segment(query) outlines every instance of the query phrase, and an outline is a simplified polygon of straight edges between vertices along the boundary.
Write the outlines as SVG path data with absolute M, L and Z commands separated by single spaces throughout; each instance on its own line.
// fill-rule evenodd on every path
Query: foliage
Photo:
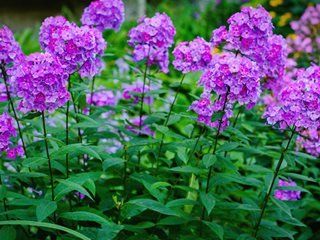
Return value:
M 132 59 L 126 36 L 136 22 L 125 22 L 119 32 L 105 31 L 104 36 L 108 43 L 108 47 L 103 57 L 106 67 L 102 74 L 92 79 L 81 78 L 78 73 L 72 74 L 69 80 L 71 97 L 70 108 L 65 105 L 53 113 L 46 112 L 42 120 L 40 113 L 33 112 L 26 114 L 17 112 L 26 146 L 27 156 L 13 160 L 2 153 L 0 160 L 0 210 L 0 239 L 90 239 L 95 240 L 118 239 L 238 239 L 253 239 L 254 229 L 261 213 L 261 206 L 267 193 L 275 170 L 282 153 L 287 150 L 277 178 L 294 180 L 298 186 L 283 187 L 283 190 L 301 191 L 301 199 L 297 201 L 282 201 L 271 195 L 256 239 L 319 239 L 320 203 L 320 181 L 319 159 L 297 148 L 294 141 L 299 136 L 295 133 L 291 142 L 284 141 L 292 134 L 288 129 L 282 131 L 267 125 L 261 117 L 265 109 L 262 101 L 250 110 L 236 104 L 229 126 L 216 138 L 218 130 L 198 123 L 196 115 L 188 109 L 192 102 L 199 99 L 201 91 L 197 84 L 199 73 L 190 73 L 185 76 L 183 84 L 179 84 L 183 75 L 171 67 L 168 74 L 161 73 L 154 67 L 147 69 L 144 61 L 135 63 Z M 195 11 L 195 3 L 183 1 L 162 1 L 157 5 L 156 12 L 165 12 L 170 16 L 177 30 L 175 42 L 188 41 L 200 35 L 208 40 L 213 29 L 225 24 L 227 18 L 240 9 L 241 1 L 224 1 L 219 5 Z M 140 114 L 141 106 L 121 96 L 124 86 L 139 80 L 148 80 L 153 87 L 144 94 L 134 93 L 140 101 L 145 97 L 154 99 L 152 104 L 142 104 L 145 117 L 143 123 L 134 121 Z M 28 29 L 16 36 L 26 55 L 39 50 L 37 29 Z M 111 90 L 118 103 L 102 107 L 88 102 L 93 90 L 100 91 L 101 87 Z M 289 10 L 298 17 L 303 11 L 297 1 L 292 1 Z M 7 112 L 9 101 L 0 102 L 0 113 Z M 275 30 L 286 36 L 291 30 L 283 26 Z M 284 5 L 271 11 L 289 11 Z M 47 142 L 51 163 L 49 167 L 46 151 Z M 150 16 L 154 15 L 153 2 L 149 7 Z M 217 138 L 217 150 L 212 154 L 212 148 Z M 69 124 L 66 132 L 66 114 L 68 110 Z M 43 119 L 46 124 L 47 134 L 43 134 Z M 15 104 L 19 102 L 19 97 L 13 97 Z M 139 127 L 148 126 L 143 133 Z M 211 118 L 220 118 L 219 112 Z M 18 145 L 18 136 L 12 140 Z M 262 2 L 269 8 L 269 2 Z M 53 183 L 49 182 L 53 173 Z M 303 66 L 311 64 L 304 61 Z

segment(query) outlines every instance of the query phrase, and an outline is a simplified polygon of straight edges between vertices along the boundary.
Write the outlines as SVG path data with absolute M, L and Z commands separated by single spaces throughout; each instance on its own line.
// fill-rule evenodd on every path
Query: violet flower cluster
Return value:
M 140 101 L 141 103 L 142 95 L 144 89 L 144 95 L 145 93 L 144 99 L 144 103 L 150 105 L 152 104 L 154 100 L 152 96 L 148 96 L 148 92 L 149 92 L 153 89 L 146 85 L 145 85 L 143 90 L 143 87 L 143 82 L 138 80 L 134 83 L 130 85 L 124 85 L 122 94 L 122 98 L 125 100 L 128 100 L 133 101 L 134 104 L 138 104 Z
M 16 137 L 17 133 L 15 128 L 14 125 L 14 121 L 12 117 L 7 113 L 4 113 L 0 115 L 0 153 L 6 152 L 5 153 L 7 154 L 7 158 L 12 159 L 14 159 L 18 156 L 22 157 L 23 155 L 24 157 L 24 152 L 22 147 L 18 145 L 19 146 L 13 146 L 13 144 L 11 141 L 11 137 Z
M 71 74 L 78 70 L 81 77 L 92 77 L 97 74 L 100 73 L 104 65 L 101 58 L 106 48 L 106 43 L 100 31 L 96 29 L 87 26 L 79 27 L 76 24 L 68 22 L 63 16 L 59 16 L 57 17 L 50 17 L 44 20 L 40 29 L 39 38 L 41 48 L 45 51 L 50 53 L 58 58 L 66 72 Z
M 285 201 L 295 201 L 300 199 L 301 197 L 301 191 L 294 190 L 290 190 L 277 189 L 274 193 L 274 197 L 280 200 Z M 296 187 L 297 185 L 294 181 L 290 180 L 287 181 L 279 179 L 278 186 L 279 187 Z
M 224 115 L 220 126 L 222 130 L 229 124 L 228 119 L 232 117 L 232 109 L 235 102 L 251 108 L 258 102 L 261 91 L 260 81 L 264 78 L 280 80 L 284 76 L 287 55 L 286 50 L 285 40 L 280 36 L 273 34 L 273 27 L 269 13 L 262 6 L 257 7 L 259 8 L 245 7 L 239 12 L 231 16 L 228 20 L 229 27 L 223 26 L 213 31 L 211 41 L 213 47 L 219 49 L 199 80 L 199 85 L 204 87 L 204 91 L 199 101 L 195 101 L 189 108 L 197 113 L 199 122 L 203 123 L 211 127 L 219 127 L 219 120 L 212 121 L 211 119 L 215 113 L 222 111 Z M 217 95 L 216 100 L 212 101 L 212 92 Z M 203 102 L 210 104 L 204 107 Z
M 124 3 L 120 0 L 98 0 L 91 2 L 89 6 L 85 8 L 81 19 L 82 24 L 88 26 L 94 27 L 101 31 L 109 29 L 119 30 L 124 20 L 125 16 L 125 8 Z
M 312 155 L 316 157 L 319 157 L 320 155 L 320 131 L 317 129 L 310 129 L 301 132 L 301 135 L 299 135 L 296 141 L 296 143 L 298 150 L 304 149 L 307 153 Z
M 140 117 L 136 117 L 130 120 L 130 123 L 133 125 L 129 125 L 128 124 L 127 129 L 133 133 L 138 135 L 139 134 L 150 136 L 154 136 L 154 131 L 151 130 L 149 126 L 145 124 L 146 116 L 142 116 L 141 121 L 141 131 L 139 130 L 140 122 Z
M 0 102 L 4 102 L 7 101 L 7 96 L 5 84 L 1 83 L 0 84 Z
M 3 64 L 8 65 L 16 63 L 24 59 L 24 55 L 18 42 L 16 41 L 12 32 L 8 27 L 4 26 L 0 29 L 0 64 Z
M 267 119 L 267 122 L 271 125 L 278 125 L 282 129 L 289 127 L 295 127 L 297 131 L 302 131 L 305 129 L 318 129 L 320 125 L 320 91 L 319 87 L 320 81 L 320 66 L 313 66 L 306 69 L 302 69 L 297 72 L 297 80 L 288 81 L 281 89 L 273 102 L 272 100 L 268 106 L 267 104 L 266 110 L 263 116 Z
M 315 6 L 309 6 L 305 11 L 299 20 L 291 22 L 291 27 L 296 32 L 292 35 L 289 35 L 287 39 L 290 48 L 290 52 L 296 54 L 297 52 L 311 54 L 316 52 L 320 50 L 320 3 Z
M 15 137 L 17 133 L 15 127 L 14 128 L 13 118 L 6 113 L 2 113 L 4 114 L 0 115 L 0 152 L 3 152 L 8 150 L 10 145 L 11 145 L 10 139 L 11 137 Z
M 241 11 L 233 15 L 228 19 L 229 29 L 227 27 L 223 26 L 213 31 L 211 41 L 214 47 L 219 47 L 222 43 L 226 50 L 235 52 L 245 56 L 254 61 L 255 61 L 260 68 L 261 73 L 261 77 L 265 77 L 268 79 L 280 79 L 283 77 L 287 55 L 287 48 L 285 39 L 282 36 L 273 34 L 273 27 L 269 13 L 261 6 L 256 8 L 248 7 L 243 7 Z
M 86 99 L 88 105 L 92 105 L 97 107 L 114 106 L 117 104 L 118 100 L 118 96 L 117 96 L 112 92 L 114 91 L 107 90 L 103 87 L 99 87 L 99 89 L 95 92 L 93 94 L 91 98 L 91 94 L 87 94 Z M 103 118 L 109 118 L 110 116 L 113 112 L 112 110 L 104 112 L 101 116 Z M 88 114 L 89 113 L 89 109 L 85 109 L 85 111 L 84 112 Z
M 106 90 L 105 88 L 101 87 L 95 92 L 94 92 L 91 100 L 91 94 L 87 94 L 86 99 L 88 104 L 100 107 L 109 106 L 115 106 L 117 102 L 117 98 L 113 92 L 114 91 Z
M 15 74 L 13 78 L 18 97 L 22 98 L 18 107 L 20 111 L 25 112 L 36 111 L 41 112 L 47 110 L 51 112 L 64 105 L 70 99 L 69 93 L 66 88 L 66 86 L 68 75 L 64 70 L 57 58 L 48 53 L 35 53 L 30 55 L 16 67 Z
M 199 85 L 203 86 L 204 92 L 199 100 L 193 103 L 190 108 L 198 114 L 198 121 L 212 127 L 218 127 L 219 120 L 211 121 L 213 114 L 223 110 L 224 114 L 222 124 L 222 130 L 228 125 L 228 119 L 232 117 L 232 105 L 237 102 L 242 105 L 247 105 L 248 108 L 253 107 L 258 100 L 261 91 L 260 88 L 260 76 L 259 69 L 256 64 L 256 63 L 245 57 L 231 53 L 223 53 L 213 57 L 213 59 L 210 65 L 204 72 L 199 81 Z M 211 92 L 214 92 L 221 97 L 215 101 L 211 101 Z
M 172 46 L 176 32 L 175 28 L 170 18 L 164 13 L 156 13 L 155 17 L 150 18 L 144 17 L 138 20 L 138 26 L 131 29 L 129 33 L 129 38 L 128 44 L 134 48 L 133 57 L 135 61 L 147 60 L 148 66 L 155 65 L 159 66 L 162 72 L 168 73 L 169 57 L 168 49 Z
M 211 52 L 211 48 L 210 44 L 206 42 L 203 38 L 199 37 L 190 42 L 183 42 L 179 43 L 177 47 L 174 49 L 173 54 L 175 58 L 173 62 L 174 67 L 179 71 L 183 73 L 193 72 L 205 69 L 211 61 L 212 57 Z

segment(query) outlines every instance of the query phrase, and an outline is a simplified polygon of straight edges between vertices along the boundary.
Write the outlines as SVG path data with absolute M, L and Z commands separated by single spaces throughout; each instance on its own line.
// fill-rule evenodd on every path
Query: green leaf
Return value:
M 91 192 L 94 197 L 96 193 L 96 187 L 94 181 L 91 179 L 89 179 L 82 185 Z
M 115 238 L 118 234 L 124 227 L 125 226 L 114 224 L 116 223 L 110 222 L 107 224 L 103 224 L 102 228 L 98 230 L 98 233 L 97 240 L 111 240 Z
M 214 155 L 209 153 L 205 155 L 204 155 L 202 159 L 202 162 L 205 167 L 208 168 L 214 165 L 217 160 L 217 159 L 216 155 Z
M 108 224 L 109 222 L 109 221 L 102 217 L 96 214 L 90 212 L 82 211 L 78 211 L 74 212 L 67 212 L 60 214 L 60 217 L 63 218 L 75 221 L 79 221 L 94 222 L 101 224 Z
M 70 234 L 75 237 L 84 240 L 92 240 L 82 234 L 79 233 L 71 229 L 58 225 L 50 223 L 38 222 L 33 221 L 15 220 L 9 220 L 7 221 L 0 221 L 0 226 L 17 225 L 27 226 L 42 227 L 46 228 L 53 229 L 66 232 L 66 233 Z
M 189 158 L 187 153 L 186 148 L 182 147 L 178 147 L 180 148 L 177 148 L 177 154 L 180 160 L 186 164 L 188 163 Z
M 72 154 L 76 156 L 86 154 L 100 160 L 102 160 L 100 156 L 91 146 L 88 146 L 78 143 L 74 144 L 72 144 L 65 146 L 61 147 L 59 150 L 52 152 L 51 157 L 54 159 L 65 157 L 66 154 Z
M 182 140 L 186 138 L 184 137 L 183 136 L 176 133 L 175 133 L 168 128 L 168 127 L 155 124 L 154 125 L 157 130 L 158 131 L 165 135 L 169 137 L 171 137 Z
M 294 238 L 293 236 L 295 232 L 288 230 L 282 227 L 277 226 L 277 224 L 276 223 L 272 221 L 262 220 L 260 229 L 258 235 L 258 237 L 269 237 L 270 239 L 279 238 L 284 238 L 294 240 Z
M 160 220 L 157 224 L 158 225 L 178 225 L 186 223 L 190 220 L 174 216 L 169 216 L 167 217 L 166 217 Z
M 133 204 L 150 209 L 150 210 L 161 213 L 161 214 L 168 215 L 179 216 L 176 212 L 167 207 L 159 202 L 155 201 L 156 200 L 146 199 L 137 199 L 129 201 L 129 203 Z
M 219 237 L 219 239 L 223 240 L 224 232 L 224 231 L 223 227 L 214 222 L 211 222 L 203 221 L 212 231 L 215 235 Z
M 292 217 L 291 211 L 288 205 L 283 201 L 281 201 L 272 197 L 271 199 L 275 204 L 277 206 L 285 213 L 289 216 Z
M 183 199 L 176 199 L 171 201 L 166 204 L 167 207 L 181 207 L 185 205 L 196 205 L 197 203 L 196 201 L 189 199 L 181 198 Z
M 33 158 L 28 158 L 23 160 L 22 165 L 28 168 L 34 168 L 42 165 L 48 161 L 47 158 L 39 157 L 31 157 Z
M 283 173 L 283 175 L 296 179 L 298 179 L 306 181 L 316 182 L 314 179 L 300 174 L 292 173 Z
M 104 171 L 106 171 L 110 168 L 115 166 L 122 165 L 125 161 L 124 159 L 113 157 L 115 158 L 108 158 L 103 162 L 103 166 L 102 166 Z
M 55 192 L 55 200 L 59 201 L 63 196 L 72 191 L 77 191 L 83 194 L 88 197 L 92 200 L 93 200 L 91 196 L 85 188 L 84 188 L 79 184 L 66 180 L 57 180 L 61 183 L 56 187 Z M 60 188 L 59 187 L 60 184 L 64 185 L 64 187 Z
M 56 202 L 51 201 L 47 200 L 42 200 L 38 206 L 36 208 L 36 215 L 39 222 L 40 220 L 40 222 L 44 220 L 53 213 L 57 209 L 57 205 Z
M 124 229 L 132 232 L 140 232 L 142 228 L 143 229 L 146 229 L 151 228 L 155 226 L 155 224 L 151 222 L 141 222 L 137 223 L 133 225 L 127 225 L 129 224 L 124 225 Z
M 219 150 L 218 148 L 217 153 L 223 152 L 227 152 L 235 149 L 239 146 L 239 143 L 233 142 L 228 142 L 230 143 L 226 143 L 219 147 Z
M 200 199 L 202 203 L 205 207 L 207 211 L 208 215 L 210 215 L 210 214 L 213 209 L 215 205 L 215 198 L 212 193 L 208 192 L 210 193 L 200 192 Z
M 0 239 L 3 240 L 15 240 L 16 238 L 16 233 L 15 229 L 11 226 L 5 226 L 0 229 Z
M 187 173 L 192 174 L 190 173 L 199 174 L 202 172 L 201 169 L 195 167 L 189 166 L 180 166 L 182 167 L 178 166 L 180 167 L 176 167 L 169 169 L 170 171 L 182 173 Z

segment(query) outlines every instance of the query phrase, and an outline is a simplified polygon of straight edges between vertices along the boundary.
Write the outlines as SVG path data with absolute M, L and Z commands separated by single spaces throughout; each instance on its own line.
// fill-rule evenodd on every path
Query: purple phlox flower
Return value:
M 295 190 L 288 190 L 277 189 L 274 193 L 274 197 L 280 200 L 285 201 L 295 201 L 300 199 L 301 197 L 301 191 Z M 296 187 L 297 185 L 295 182 L 289 179 L 288 181 L 280 179 L 279 179 L 278 183 L 278 187 Z
M 104 66 L 103 62 L 101 59 L 107 46 L 101 32 L 94 28 L 86 26 L 80 27 L 73 23 L 68 22 L 65 18 L 61 16 L 51 17 L 44 20 L 41 26 L 39 36 L 40 45 L 43 50 L 50 53 L 58 58 L 64 70 L 69 74 L 79 71 L 81 77 L 88 77 L 90 78 L 101 72 Z
M 124 3 L 120 0 L 97 0 L 92 2 L 91 2 L 89 6 L 85 8 L 81 19 L 82 24 L 88 26 L 95 27 L 101 31 L 108 29 L 113 29 L 117 31 L 119 30 L 125 18 L 125 8 Z
M 100 107 L 107 106 L 115 106 L 117 103 L 117 98 L 113 92 L 114 91 L 108 90 L 107 90 L 103 87 L 99 87 L 99 89 L 93 93 L 91 102 L 91 95 L 90 93 L 86 95 L 87 103 L 88 104 L 89 104 Z
M 17 146 L 12 148 L 11 147 L 8 151 L 7 149 L 7 158 L 12 159 L 16 159 L 18 157 L 23 157 L 25 155 L 23 147 L 20 145 Z
M 320 131 L 317 129 L 309 129 L 301 132 L 301 135 L 298 136 L 296 141 L 297 149 L 299 150 L 304 149 L 307 153 L 312 155 L 316 157 L 319 157 L 320 155 Z
M 13 137 L 16 137 L 17 134 L 14 125 L 14 121 L 12 117 L 7 113 L 2 113 L 4 114 L 0 115 L 0 153 L 3 152 L 5 152 L 9 150 L 12 144 L 10 139 Z
M 143 82 L 139 80 L 136 81 L 136 82 L 130 85 L 124 85 L 123 88 L 122 98 L 126 100 L 130 100 L 133 101 L 134 104 L 138 104 L 141 101 L 142 97 L 142 95 L 144 89 L 144 103 L 150 105 L 152 104 L 154 100 L 152 96 L 148 96 L 147 94 L 152 90 L 154 90 L 152 86 L 151 88 L 147 85 L 145 85 L 143 89 Z
M 4 102 L 7 101 L 7 96 L 5 84 L 1 83 L 0 84 L 0 102 Z
M 154 135 L 154 131 L 151 130 L 149 126 L 144 123 L 147 117 L 146 116 L 142 116 L 141 121 L 141 130 L 139 129 L 140 123 L 140 117 L 136 117 L 130 120 L 131 125 L 127 125 L 127 129 L 135 134 L 140 134 L 149 136 L 153 137 Z
M 8 27 L 4 26 L 0 29 L 0 64 L 3 63 L 6 65 L 14 64 L 19 62 L 23 60 L 24 59 L 24 55 L 18 42 L 16 41 L 12 32 Z
M 168 56 L 168 49 L 172 46 L 176 32 L 175 28 L 170 18 L 164 13 L 156 13 L 155 17 L 150 18 L 144 17 L 138 20 L 138 26 L 131 29 L 129 33 L 129 39 L 128 44 L 134 48 L 133 55 L 134 61 L 140 61 L 144 59 L 148 61 L 148 66 L 154 65 L 158 65 L 163 72 L 168 72 L 169 59 Z
M 25 61 L 18 65 L 13 77 L 18 97 L 22 98 L 18 108 L 23 112 L 37 111 L 41 112 L 46 110 L 52 112 L 58 108 L 63 106 L 69 99 L 70 95 L 66 88 L 66 84 L 68 77 L 57 58 L 48 53 L 34 53 L 27 57 Z
M 300 52 L 304 53 L 311 54 L 315 52 L 320 49 L 320 9 L 320 4 L 318 4 L 314 6 L 309 6 L 298 21 L 292 21 L 291 26 L 295 33 L 294 35 L 289 35 L 287 39 L 288 43 L 290 47 L 290 53 Z M 294 56 L 297 54 L 293 54 Z
M 175 58 L 173 62 L 174 67 L 178 70 L 184 73 L 193 72 L 201 70 L 204 70 L 211 61 L 212 57 L 210 44 L 206 42 L 203 38 L 199 37 L 190 42 L 182 42 L 178 44 L 178 46 L 174 49 L 173 54 Z
M 313 66 L 303 70 L 302 69 L 297 72 L 297 80 L 288 80 L 275 97 L 276 99 L 267 106 L 263 117 L 267 119 L 268 124 L 272 125 L 279 124 L 280 128 L 284 129 L 288 127 L 294 127 L 298 130 L 309 129 L 317 129 L 320 125 L 320 66 Z
M 247 105 L 250 109 L 258 100 L 261 92 L 260 85 L 260 74 L 256 63 L 245 57 L 231 53 L 224 53 L 215 55 L 210 65 L 204 72 L 199 81 L 199 85 L 203 86 L 206 92 L 210 92 L 214 91 L 219 95 L 227 94 L 226 93 L 229 88 L 228 99 L 229 104 L 237 102 L 242 105 Z

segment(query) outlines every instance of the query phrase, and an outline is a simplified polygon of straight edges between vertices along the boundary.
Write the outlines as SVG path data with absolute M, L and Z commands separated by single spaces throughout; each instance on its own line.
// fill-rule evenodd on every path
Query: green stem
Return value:
M 164 126 L 167 126 L 171 116 L 174 105 L 180 92 L 185 76 L 185 74 L 183 74 L 179 84 L 179 86 L 177 90 L 174 98 L 170 106 L 169 111 L 169 112 L 165 121 Z M 163 133 L 162 136 L 161 140 L 157 157 L 156 164 L 156 168 L 158 168 L 159 160 L 162 149 L 164 143 L 164 139 L 165 135 Z
M 143 108 L 144 104 L 145 92 L 145 88 L 147 76 L 148 66 L 149 57 L 149 53 L 148 52 L 148 56 L 146 60 L 145 67 L 144 75 L 143 80 L 143 87 L 142 91 L 140 107 L 139 116 L 139 136 L 141 136 L 142 124 Z M 139 151 L 138 156 L 138 162 L 140 165 L 141 159 L 141 151 Z M 150 53 L 150 49 L 149 47 L 149 51 Z
M 123 193 L 124 191 L 123 196 L 124 201 L 127 197 L 127 176 L 128 178 L 127 169 L 128 164 L 127 149 L 127 145 L 124 144 L 124 155 L 123 157 L 125 161 L 124 164 L 123 181 L 123 189 L 124 187 L 123 191 Z
M 6 203 L 6 199 L 4 195 L 3 200 L 3 207 L 5 212 L 7 212 L 8 208 Z M 2 177 L 0 175 L 0 183 L 3 187 Z M 7 214 L 5 214 L 6 219 L 9 220 L 9 218 Z
M 271 194 L 276 180 L 286 153 L 289 147 L 295 133 L 295 128 L 293 128 L 290 136 L 286 146 L 284 150 L 282 150 L 280 158 L 277 165 L 274 173 L 273 178 L 270 185 L 268 189 L 268 191 L 264 199 L 261 212 L 257 223 L 254 231 L 253 237 L 256 238 L 263 216 L 267 206 L 267 204 Z
M 65 124 L 66 137 L 65 142 L 66 140 L 66 145 L 69 145 L 69 113 L 70 105 L 70 101 L 67 102 L 66 117 L 66 126 Z M 69 155 L 67 152 L 66 157 L 66 178 L 69 178 Z
M 229 87 L 226 93 L 225 99 L 222 111 L 222 115 L 219 121 L 218 127 L 213 146 L 213 149 L 212 154 L 215 155 L 217 149 L 218 137 L 219 139 L 220 131 L 222 126 L 223 118 L 225 114 L 226 104 L 227 106 L 227 101 L 230 90 L 230 88 Z M 206 187 L 205 192 L 208 193 L 209 191 L 210 182 L 212 174 L 213 166 L 210 166 L 206 182 Z M 202 207 L 201 221 L 202 219 L 203 221 L 205 214 L 205 207 Z
M 92 82 L 90 94 L 90 100 L 89 111 L 89 115 L 91 115 L 92 111 L 92 104 L 94 92 L 95 81 L 95 77 L 93 77 Z
M 3 61 L 0 65 L 1 70 L 3 77 L 5 85 L 7 97 L 9 101 L 14 117 L 17 124 L 19 135 L 19 136 L 21 140 L 23 149 L 24 149 L 24 153 L 27 159 L 27 156 L 28 158 L 26 146 L 24 141 L 21 128 L 16 111 L 11 96 L 8 84 L 8 77 L 7 73 L 5 69 L 5 65 Z
M 42 120 L 43 130 L 44 138 L 46 153 L 48 161 L 49 170 L 50 174 L 51 194 L 51 198 L 53 202 L 55 198 L 54 194 L 54 190 L 53 173 L 51 164 L 51 160 L 49 150 L 48 142 L 47 137 L 47 133 L 45 119 L 45 115 L 43 110 L 41 114 L 42 116 Z M 56 217 L 54 213 L 54 220 L 56 223 Z
M 235 128 L 240 115 L 242 113 L 243 109 L 241 106 L 240 108 L 232 125 L 233 128 Z M 226 157 L 228 152 L 226 150 L 224 153 L 224 157 Z M 230 139 L 229 142 L 230 144 Z

